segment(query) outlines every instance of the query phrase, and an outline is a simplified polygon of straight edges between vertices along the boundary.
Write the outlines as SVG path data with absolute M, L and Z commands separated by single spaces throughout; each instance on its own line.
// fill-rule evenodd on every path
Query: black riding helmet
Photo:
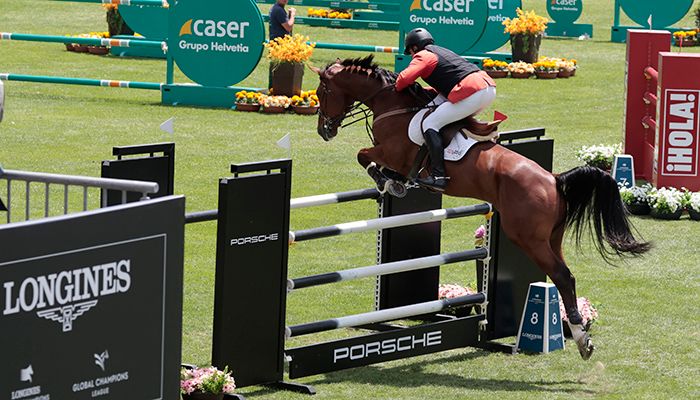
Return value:
M 409 50 L 414 46 L 417 46 L 419 50 L 423 50 L 425 46 L 435 43 L 433 37 L 427 29 L 421 28 L 415 28 L 406 34 L 405 41 L 405 47 L 404 54 L 409 56 L 410 52 Z

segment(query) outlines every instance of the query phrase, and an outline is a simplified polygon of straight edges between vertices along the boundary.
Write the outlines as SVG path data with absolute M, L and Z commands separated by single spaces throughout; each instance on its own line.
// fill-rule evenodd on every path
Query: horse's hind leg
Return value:
M 563 300 L 573 337 L 579 350 L 581 357 L 585 360 L 589 359 L 594 349 L 590 338 L 583 328 L 582 322 L 582 318 L 578 310 L 576 297 L 575 284 L 575 279 L 561 256 L 560 239 L 559 240 L 559 249 L 555 251 L 552 247 L 552 242 L 556 243 L 559 239 L 555 236 L 549 241 L 523 243 L 523 247 L 526 252 L 540 268 L 550 278 L 557 288 Z
M 394 179 L 398 174 L 383 167 L 381 145 L 373 147 L 361 149 L 358 153 L 357 157 L 358 161 L 365 169 L 369 175 L 375 182 L 379 191 L 382 193 L 387 192 L 393 196 L 398 197 L 404 197 L 407 190 L 402 180 Z

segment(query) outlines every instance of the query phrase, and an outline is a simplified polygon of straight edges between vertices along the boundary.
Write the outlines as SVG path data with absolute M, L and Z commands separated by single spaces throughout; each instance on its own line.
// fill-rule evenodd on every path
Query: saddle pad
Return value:
M 447 161 L 457 161 L 461 160 L 471 147 L 478 142 L 470 138 L 466 138 L 461 134 L 457 134 L 445 149 L 444 154 L 444 159 Z M 412 119 L 409 126 L 408 133 L 410 140 L 421 147 L 425 142 L 422 133 L 421 125 L 425 113 L 429 110 L 425 109 L 418 112 Z

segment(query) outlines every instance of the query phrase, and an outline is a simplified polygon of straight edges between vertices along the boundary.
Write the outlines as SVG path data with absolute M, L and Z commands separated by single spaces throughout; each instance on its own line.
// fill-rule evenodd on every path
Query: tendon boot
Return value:
M 420 185 L 440 192 L 444 191 L 448 183 L 449 178 L 445 176 L 444 151 L 441 134 L 437 131 L 433 129 L 427 129 L 423 134 L 427 146 L 430 159 L 431 171 L 430 176 L 416 179 L 416 182 Z

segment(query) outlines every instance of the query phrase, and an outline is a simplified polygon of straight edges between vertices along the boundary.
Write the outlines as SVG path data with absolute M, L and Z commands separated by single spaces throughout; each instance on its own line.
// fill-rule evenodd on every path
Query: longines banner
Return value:
M 0 399 L 169 399 L 179 399 L 179 373 L 181 340 L 184 198 L 172 196 L 160 199 L 65 216 L 0 226 L 0 378 Z

